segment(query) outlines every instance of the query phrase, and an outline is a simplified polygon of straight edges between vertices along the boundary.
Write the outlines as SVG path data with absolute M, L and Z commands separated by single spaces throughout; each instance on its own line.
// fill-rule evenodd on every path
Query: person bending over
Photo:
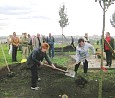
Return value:
M 92 51 L 94 55 L 95 53 L 95 49 L 94 48 L 90 43 L 84 42 L 84 39 L 82 38 L 81 37 L 78 41 L 78 45 L 76 49 L 76 57 L 77 55 L 76 59 L 77 65 L 76 63 L 74 71 L 77 72 L 78 69 L 81 62 L 83 62 L 84 68 L 84 73 L 86 74 L 88 70 L 88 55 L 89 57 L 88 49 L 90 48 Z
M 46 43 L 42 43 L 41 48 L 37 48 L 34 50 L 32 52 L 27 59 L 27 64 L 30 68 L 32 77 L 31 78 L 31 89 L 34 90 L 38 90 L 39 88 L 37 85 L 38 77 L 39 79 L 38 74 L 38 67 L 41 65 L 43 65 L 42 60 L 43 62 L 44 57 L 50 66 L 51 64 L 52 68 L 56 69 L 55 68 L 54 64 L 50 61 L 50 60 L 46 53 L 46 52 L 49 48 L 49 45 Z

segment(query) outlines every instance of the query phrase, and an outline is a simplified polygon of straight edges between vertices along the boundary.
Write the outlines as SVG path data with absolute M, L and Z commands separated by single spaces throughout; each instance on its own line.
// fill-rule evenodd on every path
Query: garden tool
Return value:
M 75 71 L 71 70 L 70 70 L 66 69 L 68 70 L 63 70 L 59 68 L 55 67 L 57 68 L 54 68 L 51 66 L 47 64 L 42 64 L 46 66 L 54 69 L 65 73 L 65 75 L 71 77 L 75 77 Z
M 6 57 L 3 49 L 2 44 L 0 44 L 2 51 L 4 59 L 5 60 L 6 66 L 8 70 L 8 72 L 7 76 L 9 77 L 13 77 L 14 76 L 14 72 L 11 72 L 10 67 L 9 69 L 8 63 L 6 59 Z

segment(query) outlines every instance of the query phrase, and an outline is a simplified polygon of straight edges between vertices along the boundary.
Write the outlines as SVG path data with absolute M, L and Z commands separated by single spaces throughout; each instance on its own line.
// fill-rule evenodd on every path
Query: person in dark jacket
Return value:
M 38 77 L 38 67 L 41 65 L 43 65 L 42 60 L 43 62 L 44 57 L 50 66 L 51 64 L 52 68 L 56 69 L 55 68 L 54 64 L 50 61 L 50 60 L 46 53 L 46 52 L 49 48 L 49 45 L 46 43 L 42 43 L 41 48 L 38 48 L 32 51 L 32 52 L 27 59 L 27 64 L 30 68 L 32 76 L 31 79 L 31 89 L 36 90 L 40 89 L 39 88 L 37 85 Z
M 104 43 L 104 50 L 106 54 L 106 62 L 107 64 L 105 65 L 111 67 L 112 61 L 112 53 L 108 46 Z M 114 38 L 111 37 L 109 32 L 106 32 L 106 36 L 105 40 L 107 40 L 109 44 L 110 44 L 114 51 Z
M 49 45 L 49 57 L 52 58 L 54 57 L 54 38 L 51 34 L 50 32 L 49 35 L 46 40 L 46 41 Z
M 74 41 L 74 39 L 72 35 L 71 38 L 71 45 L 74 49 L 75 48 Z

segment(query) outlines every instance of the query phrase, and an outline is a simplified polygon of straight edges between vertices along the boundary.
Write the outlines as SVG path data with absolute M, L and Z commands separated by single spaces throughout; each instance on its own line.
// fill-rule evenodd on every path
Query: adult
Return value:
M 28 56 L 28 42 L 27 33 L 23 33 L 22 36 L 21 40 L 22 52 L 22 59 L 26 59 Z
M 28 35 L 28 53 L 29 55 L 32 51 L 33 50 L 32 39 L 29 33 Z
M 46 41 L 49 45 L 49 57 L 52 58 L 54 57 L 54 38 L 51 34 L 50 32 L 49 35 L 46 40 Z
M 45 35 L 43 35 L 42 38 L 42 42 L 45 43 L 46 41 Z
M 51 65 L 54 69 L 55 67 L 53 63 L 52 63 L 46 53 L 47 49 L 48 51 L 49 45 L 47 43 L 43 43 L 41 46 L 41 48 L 38 48 L 32 51 L 32 52 L 29 56 L 27 60 L 27 64 L 30 68 L 32 76 L 31 79 L 31 89 L 36 90 L 40 89 L 39 88 L 37 85 L 38 77 L 38 67 L 41 65 L 43 65 L 42 60 L 43 62 L 44 57 L 50 66 Z
M 40 34 L 37 33 L 37 37 L 36 35 L 33 39 L 33 47 L 34 49 L 42 47 L 41 46 L 41 41 Z
M 74 49 L 75 48 L 74 41 L 74 39 L 72 35 L 71 38 L 71 45 Z
M 108 46 L 104 43 L 104 49 L 106 56 L 106 66 L 107 66 L 111 67 L 112 61 L 112 53 Z M 110 44 L 113 49 L 114 49 L 114 38 L 110 36 L 110 33 L 108 32 L 106 32 L 106 36 L 105 40 Z
M 78 41 L 78 46 L 76 48 L 76 57 L 77 55 L 76 60 L 77 64 L 75 65 L 75 69 L 74 69 L 76 73 L 78 69 L 81 62 L 83 62 L 84 68 L 84 73 L 86 74 L 88 70 L 88 56 L 89 58 L 88 50 L 91 49 L 93 54 L 95 54 L 95 50 L 93 46 L 89 43 L 85 42 L 83 38 L 80 38 Z
M 9 52 L 7 53 L 11 54 L 12 52 L 12 42 L 11 44 L 12 35 L 9 35 L 8 40 L 7 38 L 7 42 L 9 47 Z
M 17 50 L 20 43 L 20 41 L 18 37 L 16 36 L 16 32 L 13 32 L 13 35 L 11 39 L 12 47 L 12 62 L 17 62 Z
M 84 40 L 85 42 L 90 43 L 88 36 L 88 33 L 85 33 Z

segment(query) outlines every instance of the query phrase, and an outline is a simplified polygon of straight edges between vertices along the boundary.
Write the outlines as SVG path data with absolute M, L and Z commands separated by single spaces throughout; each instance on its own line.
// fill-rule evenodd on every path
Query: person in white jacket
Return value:
M 93 46 L 89 43 L 85 42 L 83 38 L 79 38 L 81 39 L 78 39 L 78 46 L 76 48 L 76 59 L 77 65 L 76 63 L 74 71 L 77 72 L 78 69 L 81 62 L 83 62 L 84 69 L 84 73 L 87 73 L 88 69 L 88 59 L 89 55 L 88 50 L 91 49 L 93 54 L 95 54 L 95 50 Z

